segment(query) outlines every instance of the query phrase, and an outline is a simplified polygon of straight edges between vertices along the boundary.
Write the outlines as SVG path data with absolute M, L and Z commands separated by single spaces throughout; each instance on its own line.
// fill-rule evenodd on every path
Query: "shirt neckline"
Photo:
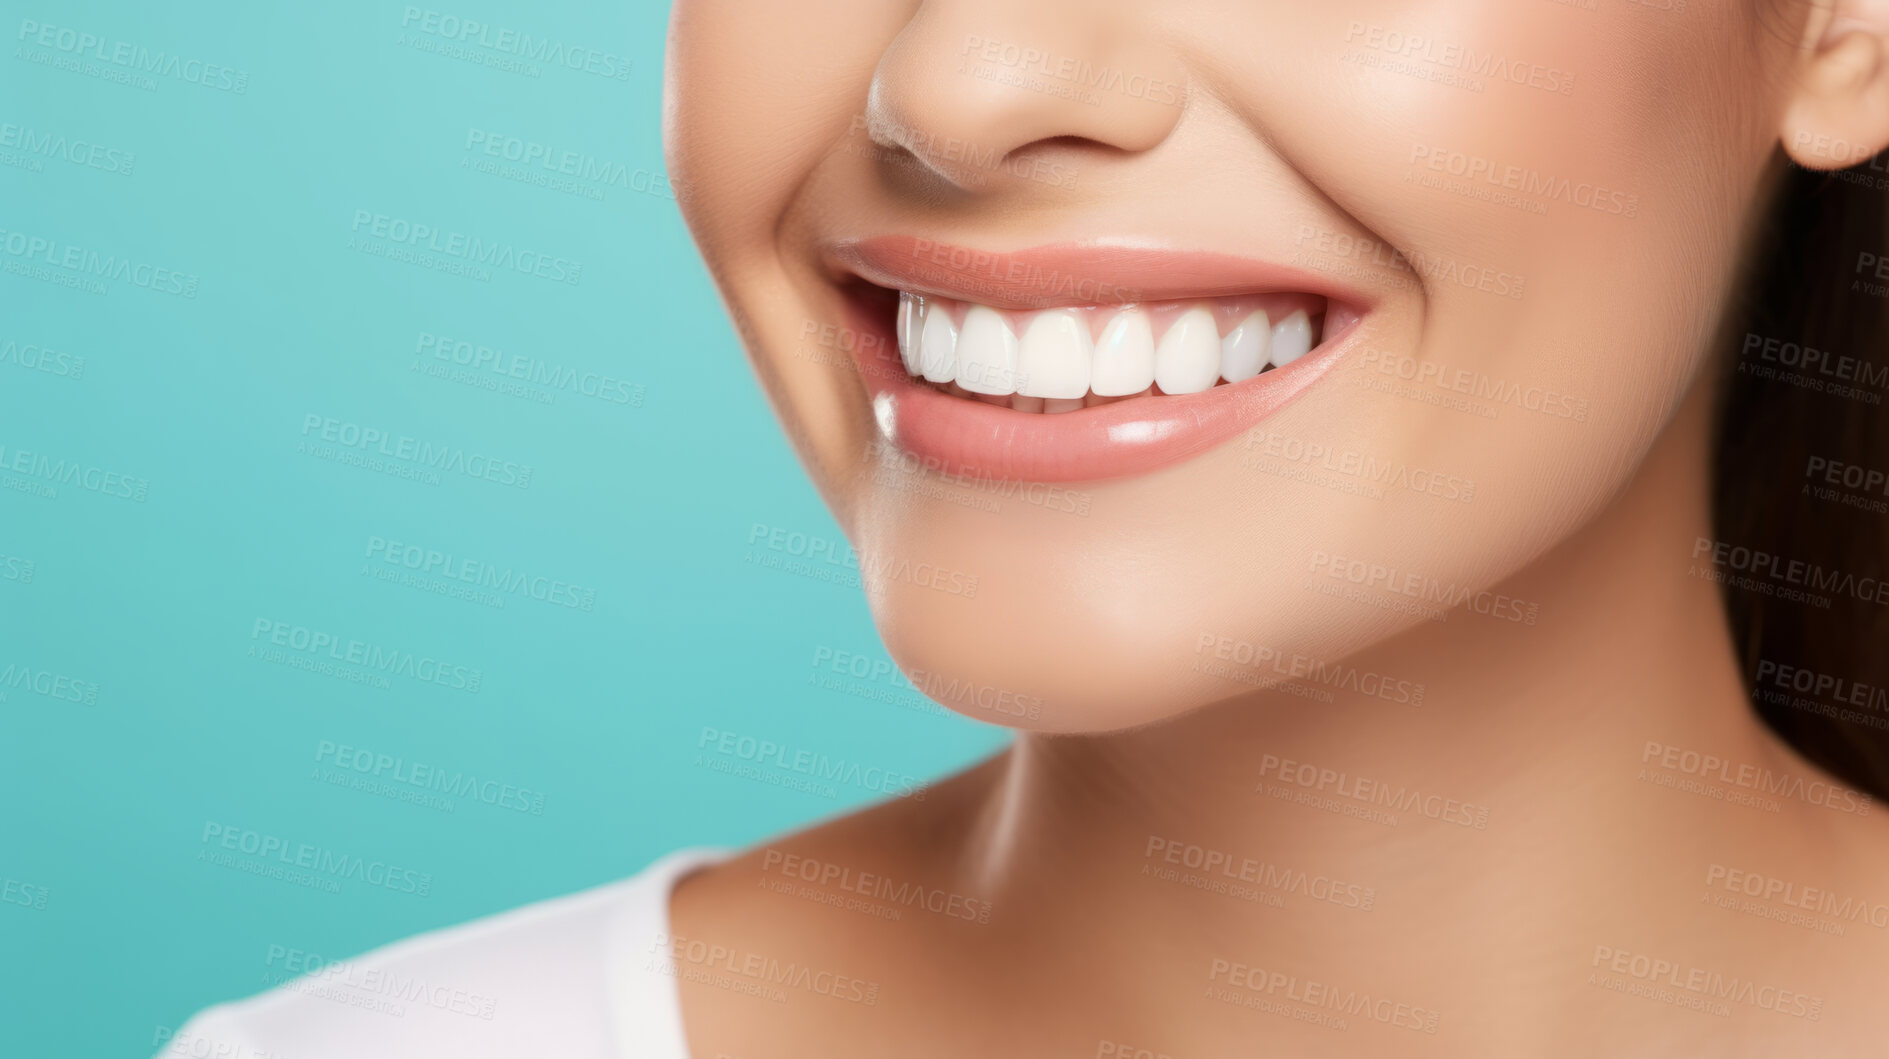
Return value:
M 732 852 L 723 848 L 703 847 L 675 851 L 655 861 L 633 879 L 613 925 L 608 945 L 611 1027 L 615 1053 L 623 1059 L 689 1059 L 675 966 L 667 941 L 670 936 L 670 902 L 676 884 L 685 876 L 728 859 Z

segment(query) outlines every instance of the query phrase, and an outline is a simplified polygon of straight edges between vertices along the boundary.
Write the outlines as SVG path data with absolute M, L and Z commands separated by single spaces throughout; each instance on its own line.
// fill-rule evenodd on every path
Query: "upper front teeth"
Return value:
M 957 326 L 948 312 L 925 312 L 926 304 L 921 303 L 916 313 L 923 316 L 919 327 L 913 329 L 919 333 L 919 351 L 915 359 L 925 380 L 936 383 L 949 383 L 955 380 L 959 334 Z M 902 294 L 901 303 L 909 300 L 912 296 Z
M 1155 382 L 1166 394 L 1181 394 L 1199 392 L 1211 388 L 1220 376 L 1221 342 L 1214 320 L 1206 308 L 1196 307 L 1189 309 L 1170 326 L 1156 348 L 1154 362 Z
M 1155 347 L 1149 315 L 1142 310 L 1131 308 L 1117 313 L 1106 326 L 1097 345 L 1090 385 L 1093 392 L 1101 396 L 1121 396 L 1137 394 L 1150 388 L 1154 382 Z
M 959 386 L 974 393 L 1001 395 L 1017 392 L 1018 339 L 1006 320 L 995 310 L 979 305 L 969 309 L 956 345 L 957 360 L 955 378 Z
M 1273 331 L 1267 314 L 1263 311 L 1255 311 L 1242 321 L 1225 337 L 1222 349 L 1222 375 L 1230 382 L 1237 382 L 1258 375 L 1268 364 L 1273 351 Z M 1293 319 L 1305 320 L 1303 313 L 1298 313 Z
M 902 292 L 895 329 L 906 371 L 937 384 L 955 384 L 968 393 L 1073 402 L 1089 396 L 1116 397 L 1143 393 L 1154 387 L 1171 396 L 1205 391 L 1221 380 L 1239 382 L 1298 359 L 1317 344 L 1317 328 L 1307 307 L 1318 308 L 1308 296 L 1257 296 L 1221 303 L 1042 310 L 1030 314 L 1005 312 L 983 305 L 956 306 L 942 299 Z M 1235 321 L 1230 328 L 1222 335 L 1221 321 Z M 1255 300 L 1266 300 L 1272 308 L 1254 306 Z M 1157 342 L 1157 323 L 1166 324 Z
M 1031 397 L 1074 399 L 1083 397 L 1089 390 L 1093 370 L 1094 348 L 1086 320 L 1073 310 L 1057 310 L 1039 313 L 1024 332 L 1018 351 L 1016 393 Z

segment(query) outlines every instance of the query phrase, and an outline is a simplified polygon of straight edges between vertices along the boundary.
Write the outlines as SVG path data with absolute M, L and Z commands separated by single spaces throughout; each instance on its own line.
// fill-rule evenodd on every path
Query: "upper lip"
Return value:
M 1022 310 L 1069 306 L 1118 304 L 1276 292 L 1304 292 L 1367 312 L 1375 298 L 1320 272 L 1222 252 L 1174 249 L 1111 241 L 1043 245 L 1004 251 L 993 251 L 901 234 L 840 241 L 829 244 L 822 255 L 830 267 L 885 288 L 953 298 L 996 308 Z

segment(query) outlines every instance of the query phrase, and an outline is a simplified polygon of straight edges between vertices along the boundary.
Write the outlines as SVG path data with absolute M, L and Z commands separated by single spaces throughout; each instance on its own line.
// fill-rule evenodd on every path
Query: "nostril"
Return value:
M 1036 147 L 1110 147 L 1110 145 L 1085 137 L 1070 135 L 1059 135 L 1044 138 L 1026 146 Z
M 1031 155 L 1122 155 L 1133 153 L 1129 148 L 1089 137 L 1064 134 L 1042 138 L 1024 145 L 1011 153 L 1010 159 Z

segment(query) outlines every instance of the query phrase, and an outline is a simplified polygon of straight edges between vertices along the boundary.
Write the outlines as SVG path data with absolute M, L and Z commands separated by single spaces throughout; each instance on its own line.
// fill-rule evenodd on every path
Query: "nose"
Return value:
M 1146 18 L 1142 0 L 927 0 L 887 49 L 874 72 L 866 112 L 867 132 L 877 144 L 906 151 L 941 178 L 965 190 L 990 186 L 991 174 L 1005 170 L 1030 151 L 1079 143 L 1124 152 L 1145 152 L 1162 142 L 1177 125 L 1186 101 L 1186 73 L 1179 57 L 1136 20 Z

